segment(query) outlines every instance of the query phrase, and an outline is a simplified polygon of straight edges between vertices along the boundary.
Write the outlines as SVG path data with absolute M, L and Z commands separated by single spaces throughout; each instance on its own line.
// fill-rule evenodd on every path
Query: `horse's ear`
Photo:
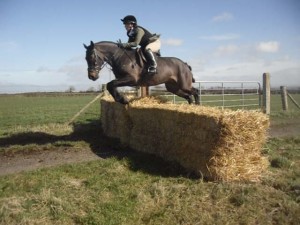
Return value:
M 86 49 L 88 49 L 88 45 L 87 47 L 85 44 L 83 44 Z
M 94 42 L 92 40 L 90 43 L 91 47 L 94 47 Z

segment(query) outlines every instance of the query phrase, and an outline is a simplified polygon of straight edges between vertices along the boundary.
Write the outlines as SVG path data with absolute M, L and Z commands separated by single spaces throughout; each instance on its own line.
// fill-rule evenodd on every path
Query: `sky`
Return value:
M 118 1 L 83 0 L 0 0 L 0 93 L 13 93 L 43 91 L 64 91 L 72 87 L 77 91 L 84 91 L 93 88 L 98 90 L 100 86 L 115 78 L 109 68 L 104 68 L 100 74 L 100 79 L 93 81 L 88 79 L 83 43 L 88 45 L 91 41 L 127 41 L 126 31 L 120 19 L 127 15 L 133 15 L 137 18 L 138 24 L 152 32 L 161 34 L 162 45 L 161 50 L 162 56 L 172 56 L 182 59 L 192 66 L 195 79 L 203 81 L 262 81 L 262 74 L 266 72 L 270 73 L 272 87 L 284 85 L 289 87 L 294 86 L 300 86 L 300 0 L 178 0 L 174 1 L 160 0 L 143 1 L 139 0 Z

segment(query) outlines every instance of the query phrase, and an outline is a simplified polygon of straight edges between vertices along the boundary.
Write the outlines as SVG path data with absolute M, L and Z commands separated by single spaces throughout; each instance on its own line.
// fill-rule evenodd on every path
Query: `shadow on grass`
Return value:
M 68 143 L 83 141 L 89 144 L 91 150 L 98 156 L 104 159 L 113 157 L 121 160 L 126 158 L 129 162 L 129 169 L 133 171 L 141 171 L 145 173 L 166 177 L 186 177 L 192 179 L 198 178 L 193 174 L 189 173 L 182 167 L 178 163 L 165 161 L 165 160 L 152 154 L 142 153 L 121 145 L 117 139 L 106 137 L 101 128 L 101 124 L 99 120 L 91 120 L 86 123 L 77 123 L 73 125 L 73 132 L 68 135 L 53 135 L 42 132 L 23 132 L 0 138 L 0 148 L 7 148 L 11 146 L 19 145 L 23 146 L 30 145 L 41 145 L 51 144 L 54 151 L 58 142 L 63 142 L 65 147 L 70 147 L 73 145 Z M 5 151 L 0 153 L 0 156 L 11 153 Z M 31 153 L 26 151 L 26 155 Z

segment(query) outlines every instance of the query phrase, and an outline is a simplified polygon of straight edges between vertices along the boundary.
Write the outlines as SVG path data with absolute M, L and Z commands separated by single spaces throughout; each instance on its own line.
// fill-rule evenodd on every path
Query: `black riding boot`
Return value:
M 144 51 L 145 55 L 145 56 L 149 65 L 148 69 L 148 73 L 156 73 L 156 69 L 157 65 L 153 52 L 152 53 L 151 49 L 147 49 Z

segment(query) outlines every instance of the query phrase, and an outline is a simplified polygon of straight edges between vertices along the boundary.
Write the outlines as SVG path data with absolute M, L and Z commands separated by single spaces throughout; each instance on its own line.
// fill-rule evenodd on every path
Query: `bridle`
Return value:
M 88 70 L 87 68 L 88 72 L 96 71 L 95 72 L 99 73 L 103 67 L 104 67 L 107 62 L 100 57 L 97 50 L 95 48 L 91 50 L 90 50 L 94 56 L 95 60 L 95 62 L 93 66 L 88 65 Z
M 93 66 L 91 66 L 89 65 L 87 70 L 90 72 L 94 71 L 98 73 L 103 69 L 105 65 L 109 64 L 112 65 L 113 60 L 116 56 L 119 57 L 123 55 L 126 51 L 124 49 L 118 48 L 119 49 L 123 51 L 121 52 L 123 53 L 119 54 L 120 52 L 119 50 L 115 51 L 113 55 L 109 58 L 105 57 L 102 59 L 99 54 L 98 50 L 96 48 L 92 48 L 94 49 L 90 50 L 94 56 L 95 60 L 96 60 Z

